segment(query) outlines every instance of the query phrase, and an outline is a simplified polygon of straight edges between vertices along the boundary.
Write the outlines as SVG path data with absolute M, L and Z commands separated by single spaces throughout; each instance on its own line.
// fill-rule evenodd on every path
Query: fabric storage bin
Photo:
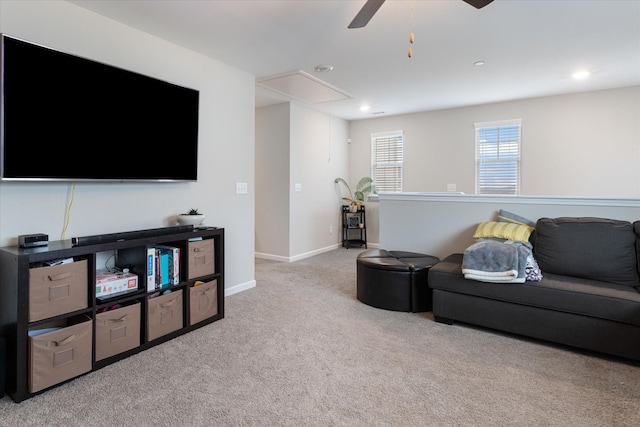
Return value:
M 183 326 L 183 299 L 182 290 L 180 289 L 167 294 L 148 299 L 148 341 L 150 341 L 174 331 L 181 329 Z
M 215 273 L 214 250 L 214 239 L 207 239 L 199 241 L 188 242 L 188 279 L 192 279 L 203 276 L 210 275 Z
M 96 351 L 95 360 L 98 361 L 137 347 L 140 345 L 140 331 L 141 305 L 138 301 L 134 303 L 120 308 L 99 313 L 96 314 Z
M 29 335 L 29 373 L 28 384 L 30 392 L 36 392 L 61 382 L 90 371 L 92 367 L 92 320 L 85 315 L 67 319 L 62 324 L 63 326 L 30 331 Z
M 195 324 L 218 313 L 217 306 L 217 279 L 205 283 L 201 282 L 197 282 L 193 287 L 189 288 L 190 296 L 190 325 Z
M 44 319 L 82 309 L 87 308 L 88 304 L 88 289 L 87 260 L 79 260 L 71 263 L 53 266 L 33 268 L 29 269 L 29 321 L 31 322 Z

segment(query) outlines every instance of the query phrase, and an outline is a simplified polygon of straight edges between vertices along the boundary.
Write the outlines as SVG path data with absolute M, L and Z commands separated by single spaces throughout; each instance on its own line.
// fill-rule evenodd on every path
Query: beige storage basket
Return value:
M 67 320 L 67 326 L 47 333 L 29 337 L 29 392 L 36 392 L 89 371 L 92 369 L 92 321 L 87 315 L 83 315 Z
M 183 294 L 181 288 L 165 295 L 162 295 L 148 300 L 148 342 L 174 331 L 181 329 L 184 325 L 183 320 Z
M 29 321 L 32 322 L 87 308 L 88 304 L 88 285 L 87 260 L 79 260 L 71 263 L 53 266 L 34 268 L 29 269 Z
M 214 247 L 214 239 L 207 239 L 205 240 L 197 241 L 188 243 L 188 279 L 193 279 L 205 276 L 215 274 Z
M 217 279 L 189 288 L 190 296 L 190 326 L 201 321 L 216 315 L 218 312 L 217 305 Z
M 138 302 L 121 308 L 96 314 L 96 361 L 112 356 L 137 347 L 140 345 L 140 330 L 141 304 Z

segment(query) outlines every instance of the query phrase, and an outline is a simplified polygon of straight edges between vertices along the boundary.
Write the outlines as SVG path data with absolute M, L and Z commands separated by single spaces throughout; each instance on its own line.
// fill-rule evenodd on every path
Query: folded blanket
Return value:
M 462 272 L 466 278 L 485 282 L 508 283 L 524 283 L 527 277 L 526 271 L 528 258 L 532 255 L 531 249 L 526 244 L 519 242 L 494 240 L 490 239 L 479 239 L 465 250 L 463 255 Z

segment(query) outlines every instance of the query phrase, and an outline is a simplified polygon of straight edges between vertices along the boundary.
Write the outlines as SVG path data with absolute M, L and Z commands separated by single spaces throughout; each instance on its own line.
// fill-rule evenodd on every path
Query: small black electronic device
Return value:
M 36 234 L 24 235 L 19 235 L 19 246 L 26 248 L 42 246 L 48 246 L 48 234 L 37 233 Z

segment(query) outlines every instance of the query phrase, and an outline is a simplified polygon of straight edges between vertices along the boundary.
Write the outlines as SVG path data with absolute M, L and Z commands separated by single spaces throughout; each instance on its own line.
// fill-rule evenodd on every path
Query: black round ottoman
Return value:
M 357 258 L 357 298 L 362 302 L 373 307 L 396 311 L 415 312 L 432 311 L 432 292 L 428 285 L 428 270 L 440 260 L 436 257 L 418 253 L 399 251 L 389 251 L 378 249 L 361 252 Z

